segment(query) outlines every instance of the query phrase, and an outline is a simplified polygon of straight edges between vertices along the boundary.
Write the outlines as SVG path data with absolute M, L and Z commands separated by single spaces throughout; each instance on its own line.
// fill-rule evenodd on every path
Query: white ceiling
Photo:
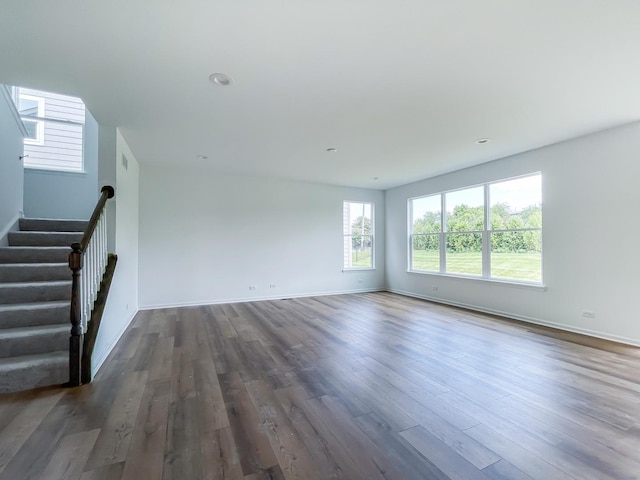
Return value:
M 0 11 L 0 82 L 39 88 L 82 97 L 99 123 L 119 127 L 137 158 L 142 163 L 174 164 L 343 185 L 384 189 L 640 119 L 640 3 L 636 0 L 187 0 L 2 0 Z M 234 79 L 230 87 L 212 86 L 208 76 L 223 71 Z M 475 145 L 475 139 L 491 137 L 489 144 Z

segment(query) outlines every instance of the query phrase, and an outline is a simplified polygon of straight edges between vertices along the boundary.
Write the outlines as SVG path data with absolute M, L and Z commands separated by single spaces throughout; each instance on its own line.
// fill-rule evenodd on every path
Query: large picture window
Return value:
M 427 196 L 409 199 L 409 271 L 478 277 L 530 283 L 542 283 L 542 209 L 541 174 L 535 174 Z
M 343 206 L 343 233 L 344 237 L 343 248 L 344 257 L 343 264 L 343 269 L 369 269 L 374 268 L 374 211 L 372 203 L 344 201 Z

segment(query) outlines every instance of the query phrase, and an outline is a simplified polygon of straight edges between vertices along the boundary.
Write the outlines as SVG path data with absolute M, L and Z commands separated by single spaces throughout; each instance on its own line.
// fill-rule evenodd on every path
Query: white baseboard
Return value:
M 640 347 L 640 340 L 599 331 L 548 321 L 543 319 L 526 316 L 466 303 L 446 300 L 401 290 L 385 288 L 370 288 L 362 289 L 308 293 L 299 293 L 301 294 L 242 298 L 220 299 L 207 301 L 149 305 L 140 306 L 138 311 L 167 308 L 174 308 L 233 303 L 242 303 L 271 300 L 280 300 L 290 298 L 312 297 L 321 296 L 377 292 L 384 291 L 410 297 L 417 298 L 440 304 L 464 308 L 475 311 L 499 316 L 527 323 L 549 327 L 564 331 L 581 334 L 592 337 Z M 117 338 L 109 350 L 109 352 L 117 342 Z M 100 365 L 106 359 L 106 355 L 100 361 Z M 118 338 L 125 332 L 124 329 Z
M 386 288 L 373 288 L 346 290 L 325 292 L 302 293 L 287 295 L 279 295 L 255 297 L 239 298 L 221 299 L 193 302 L 184 302 L 165 304 L 157 304 L 140 306 L 138 310 L 147 310 L 167 308 L 174 308 L 209 305 L 235 303 L 242 303 L 272 300 L 280 300 L 292 298 L 310 297 L 336 295 L 359 293 L 365 293 L 387 291 Z
M 421 299 L 436 303 L 464 308 L 484 313 L 496 315 L 524 322 L 553 328 L 569 332 L 581 334 L 592 337 L 640 347 L 640 340 L 606 333 L 598 331 L 552 322 L 537 318 L 525 316 L 465 303 L 446 300 L 439 298 L 393 289 L 386 289 L 388 292 L 410 297 Z

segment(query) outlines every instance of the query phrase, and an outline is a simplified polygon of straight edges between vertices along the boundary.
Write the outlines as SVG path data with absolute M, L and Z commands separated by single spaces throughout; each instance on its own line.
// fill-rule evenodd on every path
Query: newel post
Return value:
M 77 386 L 81 385 L 81 364 L 83 341 L 83 330 L 81 318 L 80 274 L 82 266 L 82 252 L 80 243 L 75 243 L 71 245 L 72 251 L 69 255 L 69 266 L 72 271 L 72 286 L 70 316 L 70 322 L 71 320 L 69 367 L 70 377 L 69 386 Z

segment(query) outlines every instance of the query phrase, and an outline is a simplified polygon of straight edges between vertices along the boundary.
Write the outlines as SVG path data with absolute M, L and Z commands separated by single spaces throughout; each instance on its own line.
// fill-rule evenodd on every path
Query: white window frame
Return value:
M 408 240 L 407 271 L 411 273 L 430 274 L 501 282 L 539 286 L 543 285 L 544 272 L 542 269 L 540 282 L 493 276 L 491 274 L 491 233 L 498 233 L 538 231 L 542 234 L 544 226 L 537 228 L 491 229 L 491 217 L 490 186 L 495 184 L 527 177 L 541 176 L 541 172 L 533 172 L 528 174 L 501 179 L 481 184 L 471 185 L 456 189 L 431 194 L 408 198 L 407 202 Z M 448 232 L 446 218 L 446 194 L 471 189 L 483 186 L 484 192 L 484 230 L 479 230 L 455 232 Z M 446 264 L 447 259 L 446 244 L 448 234 L 480 234 L 482 238 L 482 273 L 477 275 L 448 272 Z M 420 199 L 440 196 L 440 231 L 431 233 L 413 233 L 413 202 Z M 413 268 L 413 240 L 415 236 L 439 236 L 439 270 L 421 270 Z
M 345 201 L 343 203 L 343 271 L 350 271 L 375 270 L 375 206 L 374 202 L 360 201 Z M 369 205 L 371 210 L 371 219 L 370 234 L 365 235 L 361 234 L 360 236 L 370 238 L 371 246 L 371 258 L 369 266 L 353 266 L 346 260 L 352 258 L 350 249 L 352 244 L 352 240 L 353 234 L 346 231 L 345 226 L 347 222 L 346 216 L 347 206 L 352 204 L 356 204 Z M 349 248 L 349 255 L 344 251 Z
M 24 138 L 24 143 L 30 145 L 44 145 L 44 114 L 45 98 L 27 94 L 19 93 L 19 99 L 23 99 L 33 101 L 37 103 L 37 115 L 34 116 L 30 115 L 20 115 L 23 122 L 27 121 L 36 123 L 36 139 L 28 138 Z

